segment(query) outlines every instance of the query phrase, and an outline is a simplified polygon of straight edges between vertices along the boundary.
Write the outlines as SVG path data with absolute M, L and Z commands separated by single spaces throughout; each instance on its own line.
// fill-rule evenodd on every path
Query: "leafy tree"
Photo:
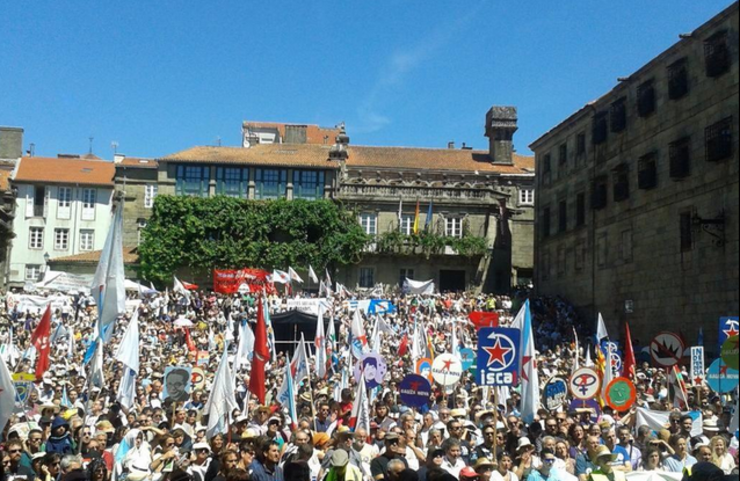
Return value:
M 157 196 L 152 215 L 143 233 L 143 241 L 139 248 L 141 276 L 159 283 L 169 282 L 173 273 L 179 268 L 187 267 L 197 276 L 208 276 L 212 269 L 263 268 L 268 270 L 311 265 L 317 268 L 358 263 L 369 239 L 357 221 L 355 214 L 332 200 L 285 200 L 253 201 L 220 196 L 205 198 L 178 196 Z

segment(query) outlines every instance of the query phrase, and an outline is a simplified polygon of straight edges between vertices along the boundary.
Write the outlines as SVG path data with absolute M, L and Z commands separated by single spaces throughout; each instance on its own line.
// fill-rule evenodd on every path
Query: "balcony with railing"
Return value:
M 432 198 L 436 200 L 446 200 L 479 204 L 484 200 L 495 204 L 503 195 L 492 190 L 469 188 L 450 188 L 415 186 L 359 184 L 342 184 L 339 189 L 339 198 L 350 200 L 366 200 L 373 197 L 388 199 L 406 199 L 415 200 L 419 198 Z

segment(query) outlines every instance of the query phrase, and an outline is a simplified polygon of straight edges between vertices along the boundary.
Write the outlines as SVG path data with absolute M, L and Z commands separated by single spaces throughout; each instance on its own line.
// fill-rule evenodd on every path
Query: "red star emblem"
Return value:
M 442 364 L 444 364 L 443 370 L 450 371 L 451 369 L 451 365 L 453 362 L 453 360 L 451 359 L 447 361 L 446 361 Z
M 733 321 L 729 321 L 729 328 L 730 329 L 722 331 L 728 336 L 726 337 L 731 337 L 736 336 L 740 334 L 740 330 L 738 330 L 737 323 Z
M 501 346 L 501 337 L 497 337 L 495 343 L 493 347 L 485 347 L 484 350 L 488 353 L 489 357 L 487 364 L 487 366 L 491 366 L 495 363 L 498 363 L 502 367 L 506 366 L 507 364 L 504 358 L 506 354 L 510 353 L 513 349 L 509 347 L 505 347 Z
M 729 366 L 725 365 L 727 364 L 722 364 L 720 368 L 720 375 L 722 376 L 726 376 L 728 373 Z
M 704 380 L 700 377 L 696 377 L 694 380 L 694 384 L 697 385 L 701 384 L 703 381 Z
M 422 383 L 420 382 L 412 382 L 411 381 L 410 386 L 414 391 L 418 391 Z

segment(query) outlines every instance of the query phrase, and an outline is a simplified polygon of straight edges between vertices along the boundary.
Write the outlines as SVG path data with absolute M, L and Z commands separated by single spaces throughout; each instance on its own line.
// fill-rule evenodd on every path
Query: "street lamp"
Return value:
M 46 268 L 45 271 L 48 271 L 50 267 L 49 264 L 50 258 L 50 254 L 49 256 L 48 252 L 45 252 L 44 256 L 43 256 Z

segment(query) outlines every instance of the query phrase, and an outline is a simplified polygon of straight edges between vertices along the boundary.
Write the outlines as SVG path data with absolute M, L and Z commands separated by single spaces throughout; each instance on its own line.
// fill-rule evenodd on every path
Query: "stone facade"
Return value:
M 629 322 L 634 340 L 644 345 L 659 330 L 682 332 L 690 343 L 695 342 L 699 327 L 703 328 L 707 347 L 716 342 L 718 317 L 738 314 L 738 253 L 740 241 L 738 226 L 738 2 L 734 4 L 630 76 L 601 98 L 585 106 L 532 144 L 536 157 L 539 184 L 536 206 L 536 286 L 541 295 L 564 295 L 595 323 L 596 313 L 601 311 L 614 338 L 622 335 L 624 322 Z
M 391 254 L 377 252 L 377 244 L 369 247 L 361 264 L 335 272 L 336 280 L 352 288 L 370 288 L 376 284 L 397 285 L 404 276 L 425 280 L 432 279 L 443 289 L 457 290 L 466 289 L 506 292 L 514 283 L 530 283 L 533 269 L 534 199 L 534 159 L 514 153 L 512 138 L 516 125 L 516 109 L 511 107 L 492 108 L 486 118 L 486 135 L 491 138 L 491 151 L 477 151 L 469 149 L 432 149 L 352 146 L 343 130 L 339 130 L 332 146 L 322 143 L 324 130 L 308 130 L 304 137 L 276 124 L 269 124 L 270 129 L 282 134 L 273 141 L 245 142 L 245 147 L 196 147 L 155 160 L 157 170 L 128 161 L 117 164 L 116 189 L 125 191 L 125 245 L 135 245 L 136 233 L 151 213 L 142 203 L 144 190 L 156 184 L 156 195 L 193 195 L 200 196 L 229 195 L 250 199 L 287 198 L 322 198 L 335 199 L 358 213 L 358 219 L 368 234 L 380 237 L 389 232 L 411 233 L 418 203 L 420 230 L 428 229 L 439 236 L 458 237 L 469 236 L 485 238 L 488 253 L 467 258 L 450 247 L 435 255 L 427 256 L 420 252 Z M 266 133 L 265 124 L 244 123 L 245 136 Z M 433 218 L 426 226 L 430 204 Z M 404 224 L 399 226 L 399 207 Z M 293 136 L 302 141 L 288 142 Z

